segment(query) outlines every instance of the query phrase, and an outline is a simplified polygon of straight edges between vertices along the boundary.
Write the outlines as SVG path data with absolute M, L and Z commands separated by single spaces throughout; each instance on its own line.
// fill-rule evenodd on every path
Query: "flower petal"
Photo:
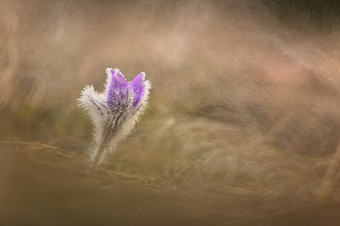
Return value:
M 144 93 L 144 80 L 145 74 L 146 73 L 142 72 L 133 79 L 129 84 L 129 89 L 133 91 L 134 95 L 133 103 L 133 107 L 136 107 L 140 101 Z
M 113 69 L 109 68 L 107 70 L 108 79 L 107 90 L 107 100 L 108 104 L 110 107 L 118 105 L 123 101 L 127 99 L 128 95 L 127 89 L 128 87 L 128 83 L 125 78 L 123 74 L 117 69 Z

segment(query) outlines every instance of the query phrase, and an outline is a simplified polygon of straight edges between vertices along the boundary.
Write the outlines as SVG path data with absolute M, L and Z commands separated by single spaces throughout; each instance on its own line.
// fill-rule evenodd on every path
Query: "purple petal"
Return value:
M 143 72 L 138 75 L 131 81 L 129 85 L 129 89 L 133 91 L 135 95 L 134 96 L 133 104 L 134 108 L 140 101 L 144 93 L 144 82 L 143 84 L 145 74 Z
M 128 91 L 127 93 L 128 83 L 125 78 L 118 70 L 114 70 L 110 69 L 110 71 L 108 89 L 107 97 L 108 105 L 112 107 L 113 106 L 120 104 L 121 100 L 123 100 L 127 99 Z
M 109 89 L 123 89 L 127 87 L 128 83 L 125 78 L 120 71 L 110 69 L 112 77 Z

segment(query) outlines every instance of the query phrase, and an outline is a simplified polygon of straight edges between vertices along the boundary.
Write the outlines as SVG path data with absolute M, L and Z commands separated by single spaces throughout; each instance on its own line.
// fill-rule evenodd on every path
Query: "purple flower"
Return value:
M 91 147 L 91 160 L 96 167 L 103 162 L 106 155 L 115 148 L 118 142 L 126 137 L 134 126 L 139 117 L 144 111 L 147 105 L 151 85 L 149 81 L 145 81 L 145 73 L 143 72 L 138 75 L 130 82 L 127 81 L 122 73 L 118 69 L 106 68 L 107 78 L 104 93 L 97 93 L 92 86 L 87 86 L 81 91 L 81 96 L 78 100 L 79 104 L 89 115 L 94 125 L 95 129 L 93 139 L 93 144 Z

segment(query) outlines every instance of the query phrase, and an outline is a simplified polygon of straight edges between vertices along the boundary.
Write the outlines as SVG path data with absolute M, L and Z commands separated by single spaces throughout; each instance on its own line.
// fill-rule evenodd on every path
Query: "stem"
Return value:
M 96 152 L 95 156 L 91 165 L 91 169 L 90 170 L 95 173 L 96 172 L 97 172 L 101 157 L 102 157 L 105 152 L 105 148 L 106 148 L 105 142 L 102 142 L 99 147 L 97 152 Z
M 97 171 L 99 166 L 102 162 L 105 156 L 105 152 L 107 147 L 112 139 L 117 133 L 119 127 L 118 123 L 123 114 L 123 112 L 120 112 L 119 115 L 111 119 L 109 124 L 110 126 L 103 131 L 104 134 L 103 139 L 100 144 L 98 148 L 98 150 L 95 154 L 91 167 L 90 171 L 95 172 Z

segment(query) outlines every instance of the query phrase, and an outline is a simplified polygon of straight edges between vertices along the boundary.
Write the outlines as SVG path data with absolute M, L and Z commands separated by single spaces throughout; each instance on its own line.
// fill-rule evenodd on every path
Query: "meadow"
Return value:
M 340 155 L 340 76 L 340 56 L 338 6 L 334 1 L 315 1 L 312 6 L 286 1 L 161 1 L 108 1 L 0 0 L 0 225 L 262 225 L 338 225 L 340 205 L 339 169 Z M 143 71 L 152 84 L 149 106 L 132 133 L 118 145 L 118 149 L 96 173 L 87 173 L 88 157 L 87 153 L 93 128 L 89 119 L 76 104 L 84 85 L 91 84 L 99 91 L 104 89 L 106 67 L 118 67 L 129 80 Z

